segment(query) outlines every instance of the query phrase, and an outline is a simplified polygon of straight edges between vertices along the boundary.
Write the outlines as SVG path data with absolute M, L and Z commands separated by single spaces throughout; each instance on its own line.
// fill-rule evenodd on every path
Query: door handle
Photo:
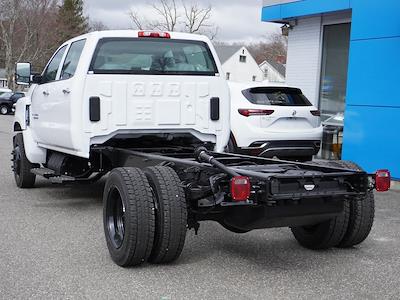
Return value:
M 64 89 L 61 91 L 65 94 L 69 94 L 71 91 L 67 88 L 65 89 Z
M 49 96 L 49 92 L 45 90 L 44 92 L 43 90 L 43 95 L 48 96 Z

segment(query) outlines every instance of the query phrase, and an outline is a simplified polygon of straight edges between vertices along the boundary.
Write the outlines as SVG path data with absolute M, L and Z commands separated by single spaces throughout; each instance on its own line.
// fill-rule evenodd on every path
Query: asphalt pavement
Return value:
M 376 195 L 376 220 L 370 237 L 362 244 L 352 249 L 333 249 L 325 251 L 313 251 L 300 248 L 288 228 L 260 230 L 241 235 L 228 232 L 219 225 L 211 222 L 201 224 L 198 237 L 192 231 L 188 232 L 185 246 L 181 257 L 176 263 L 169 265 L 146 265 L 136 268 L 123 269 L 115 265 L 109 257 L 104 238 L 102 224 L 102 190 L 104 182 L 88 186 L 63 186 L 53 185 L 40 178 L 35 188 L 24 190 L 16 188 L 10 166 L 12 142 L 12 116 L 0 116 L 0 299 L 110 299 L 331 299 L 400 299 L 400 192 L 394 191 Z

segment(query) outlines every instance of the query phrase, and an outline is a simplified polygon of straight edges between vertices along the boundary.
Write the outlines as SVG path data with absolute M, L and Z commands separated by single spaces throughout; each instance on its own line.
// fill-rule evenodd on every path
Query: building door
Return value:
M 350 41 L 350 33 L 351 23 L 342 23 L 344 24 L 325 25 L 323 29 L 323 38 L 322 63 L 319 104 L 321 113 L 321 120 L 324 126 L 324 134 L 322 148 L 322 157 L 326 159 L 341 159 L 341 151 L 342 147 L 345 101 L 347 86 L 347 79 Z

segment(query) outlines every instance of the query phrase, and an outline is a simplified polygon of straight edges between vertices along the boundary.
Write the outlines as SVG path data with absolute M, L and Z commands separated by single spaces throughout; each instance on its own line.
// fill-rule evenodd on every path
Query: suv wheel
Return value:
M 9 112 L 9 110 L 7 106 L 6 105 L 2 105 L 1 107 L 0 105 L 0 114 L 5 115 L 7 115 Z
M 231 136 L 228 143 L 226 147 L 226 152 L 229 153 L 233 153 L 233 154 L 237 153 L 237 149 L 233 135 L 231 135 Z

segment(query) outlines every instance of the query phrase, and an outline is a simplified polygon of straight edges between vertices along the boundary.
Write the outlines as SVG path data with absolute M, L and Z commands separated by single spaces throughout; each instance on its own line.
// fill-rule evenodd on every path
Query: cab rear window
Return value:
M 242 93 L 248 101 L 254 104 L 261 105 L 266 105 L 289 106 L 312 106 L 308 99 L 303 95 L 300 89 L 290 88 L 282 88 L 260 87 L 247 89 L 242 91 Z
M 91 63 L 90 71 L 96 74 L 138 74 L 161 75 L 203 75 L 214 76 L 218 73 L 214 59 L 206 43 L 199 41 L 192 41 L 167 39 L 149 38 L 106 38 L 99 41 Z

